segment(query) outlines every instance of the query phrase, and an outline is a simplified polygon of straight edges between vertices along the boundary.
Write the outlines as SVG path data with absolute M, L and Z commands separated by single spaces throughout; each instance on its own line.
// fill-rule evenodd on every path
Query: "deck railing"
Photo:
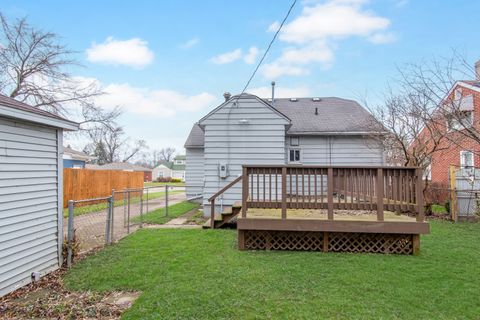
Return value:
M 308 166 L 251 166 L 247 165 L 243 167 L 242 180 L 242 218 L 246 217 L 248 208 L 274 208 L 281 209 L 281 219 L 287 219 L 287 209 L 327 209 L 328 220 L 334 220 L 334 209 L 347 210 L 375 210 L 377 214 L 377 221 L 384 221 L 384 210 L 413 213 L 417 212 L 417 221 L 424 221 L 423 200 L 423 182 L 421 169 L 408 167 L 330 167 Z

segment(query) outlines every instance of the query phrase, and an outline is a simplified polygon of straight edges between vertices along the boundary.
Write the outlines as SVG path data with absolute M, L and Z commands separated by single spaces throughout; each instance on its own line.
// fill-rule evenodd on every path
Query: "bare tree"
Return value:
M 73 52 L 60 43 L 60 39 L 57 34 L 32 28 L 24 18 L 9 22 L 4 15 L 0 14 L 1 33 L 0 38 L 1 47 L 0 54 L 0 91 L 10 97 L 48 111 L 58 115 L 67 116 L 71 114 L 74 109 L 80 109 L 80 124 L 97 124 L 110 126 L 112 121 L 117 118 L 121 111 L 117 108 L 111 111 L 105 111 L 95 105 L 95 98 L 102 94 L 95 83 L 91 82 L 87 83 L 69 74 L 67 69 L 80 65 L 72 57 Z
M 148 148 L 144 140 L 137 140 L 131 145 L 129 137 L 126 137 L 123 128 L 119 126 L 111 127 L 102 126 L 88 132 L 92 142 L 83 149 L 88 153 L 97 157 L 97 164 L 102 164 L 116 162 L 126 162 L 131 160 L 144 150 Z
M 159 160 L 169 162 L 173 160 L 173 157 L 176 151 L 175 148 L 171 147 L 167 147 L 160 150 L 157 155 Z

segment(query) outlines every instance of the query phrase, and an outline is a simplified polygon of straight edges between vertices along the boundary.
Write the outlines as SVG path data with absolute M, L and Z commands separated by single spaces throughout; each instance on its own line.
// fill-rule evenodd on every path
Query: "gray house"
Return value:
M 290 164 L 328 166 L 353 165 L 379 166 L 384 164 L 383 150 L 373 137 L 372 116 L 355 101 L 332 97 L 320 98 L 298 98 L 265 100 L 250 94 L 242 94 L 231 97 L 200 120 L 193 127 L 185 143 L 186 153 L 186 190 L 188 199 L 199 195 L 203 197 L 204 211 L 208 212 L 208 198 L 241 174 L 242 165 L 279 165 Z M 217 201 L 219 206 L 230 206 L 241 198 L 241 184 L 236 184 Z
M 78 130 L 78 124 L 4 96 L 0 94 L 0 296 L 32 281 L 32 277 L 40 276 L 59 267 L 62 262 L 63 229 L 62 225 L 63 199 L 62 172 L 63 130 Z

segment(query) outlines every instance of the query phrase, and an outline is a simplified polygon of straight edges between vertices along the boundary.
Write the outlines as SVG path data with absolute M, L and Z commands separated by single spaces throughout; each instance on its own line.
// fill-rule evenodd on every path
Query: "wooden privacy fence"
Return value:
M 403 212 L 417 212 L 417 221 L 424 221 L 423 202 L 422 173 L 420 169 L 407 167 L 327 167 L 305 166 L 244 166 L 242 177 L 242 217 L 246 217 L 247 208 L 282 208 L 282 219 L 286 219 L 287 209 L 328 209 L 328 220 L 334 220 L 333 209 L 348 210 L 377 210 L 377 221 L 384 221 L 384 210 Z
M 108 196 L 112 194 L 112 189 L 119 190 L 130 188 L 143 188 L 144 181 L 143 183 L 144 176 L 143 172 L 137 172 L 110 170 L 99 170 L 75 169 L 65 168 L 63 176 L 64 206 L 66 207 L 69 200 L 78 200 L 102 197 Z

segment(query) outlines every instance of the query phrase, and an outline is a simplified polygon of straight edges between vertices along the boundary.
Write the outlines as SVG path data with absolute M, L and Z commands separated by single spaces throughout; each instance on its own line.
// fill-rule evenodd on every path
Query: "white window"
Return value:
M 290 145 L 293 146 L 299 146 L 299 137 L 290 137 Z
M 457 88 L 456 90 L 455 88 L 454 95 L 454 99 L 456 100 L 460 100 L 462 96 L 462 90 L 461 88 Z
M 474 156 L 473 152 L 469 151 L 461 151 L 460 154 L 460 163 L 461 167 L 473 167 L 474 165 Z
M 473 112 L 471 111 L 459 111 L 455 114 L 449 116 L 447 120 L 447 125 L 449 130 L 461 130 L 465 128 L 471 127 L 473 124 Z
M 301 159 L 301 150 L 297 148 L 293 148 L 295 149 L 289 149 L 289 163 L 300 163 Z
M 431 173 L 432 167 L 430 162 L 425 168 L 424 172 L 423 173 L 423 179 L 426 180 L 431 181 L 432 171 Z

